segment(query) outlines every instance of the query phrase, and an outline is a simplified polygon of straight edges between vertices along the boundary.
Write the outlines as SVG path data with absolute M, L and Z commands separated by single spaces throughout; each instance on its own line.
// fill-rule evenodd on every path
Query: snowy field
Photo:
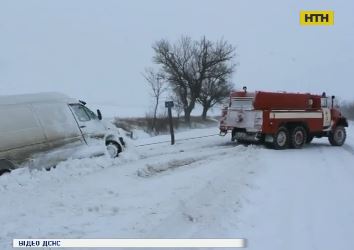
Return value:
M 127 106 L 114 104 L 98 103 L 88 103 L 87 105 L 91 110 L 95 111 L 98 109 L 100 109 L 104 118 L 118 117 L 123 118 L 127 118 L 146 117 L 147 114 L 151 115 L 152 113 L 153 107 L 146 107 L 146 105 L 136 106 Z M 221 114 L 222 105 L 216 105 L 208 111 L 208 116 L 217 116 Z M 202 112 L 202 107 L 197 103 L 196 106 L 191 115 L 199 116 Z M 160 107 L 157 114 L 161 115 L 163 114 L 167 115 L 167 109 L 164 107 Z M 174 116 L 176 116 L 175 110 L 172 110 Z M 166 101 L 170 101 L 167 98 Z M 165 101 L 163 99 L 162 103 Z
M 247 238 L 249 250 L 305 250 L 326 249 L 347 250 L 354 249 L 354 200 L 352 194 L 354 187 L 354 129 L 349 127 L 347 143 L 344 147 L 331 147 L 326 139 L 317 140 L 300 150 L 275 151 L 259 145 L 238 145 L 229 141 L 230 137 L 209 136 L 191 140 L 178 140 L 185 138 L 218 134 L 217 127 L 180 132 L 176 136 L 177 142 L 174 146 L 164 143 L 137 147 L 133 146 L 169 140 L 168 136 L 140 139 L 129 143 L 129 148 L 116 160 L 100 157 L 92 159 L 69 160 L 60 164 L 51 171 L 31 171 L 22 168 L 0 178 L 0 195 L 1 199 L 0 214 L 1 227 L 0 234 L 0 250 L 11 249 L 12 238 Z

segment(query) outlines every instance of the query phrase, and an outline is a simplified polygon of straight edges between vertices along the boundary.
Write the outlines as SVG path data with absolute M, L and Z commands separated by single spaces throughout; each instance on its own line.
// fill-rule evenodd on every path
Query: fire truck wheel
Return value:
M 7 169 L 1 169 L 0 172 L 0 176 L 4 174 L 7 174 L 11 172 L 11 170 Z
M 297 126 L 292 130 L 291 137 L 291 147 L 298 149 L 303 147 L 303 146 L 307 141 L 307 134 L 305 129 L 301 126 Z
M 280 127 L 277 132 L 274 136 L 273 144 L 275 149 L 284 149 L 288 148 L 289 144 L 289 132 L 287 128 L 285 127 Z
M 344 144 L 346 137 L 346 132 L 344 127 L 342 126 L 338 126 L 332 131 L 331 131 L 328 137 L 329 141 L 332 146 L 342 146 Z

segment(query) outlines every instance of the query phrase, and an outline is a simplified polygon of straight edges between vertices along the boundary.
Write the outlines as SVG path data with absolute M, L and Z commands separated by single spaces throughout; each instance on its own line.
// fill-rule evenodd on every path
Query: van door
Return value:
M 42 103 L 38 104 L 31 104 L 42 126 L 46 136 L 48 143 L 59 144 L 65 144 L 82 139 L 82 137 L 80 132 L 70 110 L 65 103 Z
M 17 105 L 4 105 L 0 106 L 0 115 L 1 119 L 0 124 L 0 158 L 2 158 L 13 162 L 19 164 L 29 159 L 32 154 L 42 151 L 45 147 L 46 139 L 41 126 L 39 122 L 36 118 L 30 105 L 21 104 Z
M 45 160 L 48 162 L 52 162 L 54 166 L 55 163 L 66 159 L 70 157 L 73 151 L 72 149 L 79 147 L 85 144 L 80 131 L 70 109 L 66 103 L 60 103 L 52 102 L 54 103 L 47 102 L 49 103 L 42 103 L 32 104 L 33 109 L 41 124 L 44 132 L 47 139 L 47 151 L 53 151 L 51 156 L 49 160 Z
M 85 106 L 81 104 L 77 103 L 78 104 L 71 104 L 69 105 L 74 114 L 80 129 L 81 129 L 82 133 L 86 140 L 91 138 L 98 139 L 103 139 L 106 133 L 106 129 L 104 125 L 98 118 L 96 114 Z

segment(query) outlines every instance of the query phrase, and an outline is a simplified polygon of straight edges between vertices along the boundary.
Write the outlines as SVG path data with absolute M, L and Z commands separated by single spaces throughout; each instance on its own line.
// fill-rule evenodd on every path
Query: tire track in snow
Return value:
M 175 238 L 182 237 L 236 237 L 238 234 L 237 227 L 238 221 L 237 216 L 240 209 L 247 200 L 245 196 L 245 189 L 251 189 L 255 187 L 249 183 L 255 172 L 254 165 L 248 163 L 257 159 L 256 155 L 259 149 L 250 147 L 237 149 L 235 153 L 243 153 L 238 155 L 227 155 L 223 158 L 218 158 L 216 155 L 207 159 L 205 165 L 199 168 L 206 168 L 214 173 L 208 175 L 203 181 L 203 185 L 197 187 L 191 186 L 185 190 L 184 195 L 177 197 L 179 205 L 169 212 L 169 214 L 160 220 L 148 234 L 148 238 L 161 237 L 166 238 L 171 237 Z
M 354 149 L 351 145 L 345 144 L 342 146 L 342 148 L 353 155 L 354 155 Z

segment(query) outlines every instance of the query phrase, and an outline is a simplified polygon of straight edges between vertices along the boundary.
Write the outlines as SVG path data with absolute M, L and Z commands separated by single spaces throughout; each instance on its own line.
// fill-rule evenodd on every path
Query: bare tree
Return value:
M 184 115 L 185 121 L 190 125 L 190 115 L 202 91 L 203 82 L 213 79 L 218 79 L 232 73 L 234 65 L 227 63 L 233 60 L 235 48 L 223 40 L 214 43 L 208 40 L 204 37 L 198 41 L 194 41 L 189 37 L 182 37 L 178 42 L 173 45 L 167 40 L 161 40 L 155 43 L 153 47 L 155 53 L 154 62 L 162 66 L 162 70 L 167 80 L 170 84 L 174 92 L 179 98 L 183 105 Z M 222 72 L 219 70 L 224 68 L 228 73 Z
M 206 79 L 202 87 L 201 93 L 198 99 L 198 102 L 202 105 L 203 109 L 202 114 L 202 120 L 206 120 L 208 110 L 218 103 L 222 103 L 225 98 L 229 95 L 231 90 L 233 89 L 233 85 L 228 81 L 222 78 L 220 79 Z
M 350 120 L 354 120 L 354 101 L 343 101 L 340 106 L 341 106 L 341 109 L 344 115 L 345 116 Z
M 156 125 L 157 116 L 157 112 L 160 100 L 164 92 L 166 92 L 167 88 L 166 83 L 165 85 L 163 74 L 160 72 L 156 72 L 151 68 L 147 68 L 143 74 L 144 77 L 149 85 L 149 86 L 151 90 L 151 94 L 154 100 L 153 115 L 153 119 L 151 129 L 153 131 L 155 131 Z
M 174 106 L 173 109 L 176 113 L 177 115 L 177 119 L 179 120 L 181 115 L 183 111 L 183 104 L 179 98 L 179 97 L 175 95 L 171 95 L 169 99 L 173 101 L 174 102 Z
M 169 97 L 168 99 L 172 101 L 173 101 L 174 105 L 172 109 L 174 110 L 177 116 L 175 121 L 175 127 L 178 128 L 180 124 L 181 121 L 180 118 L 184 108 L 183 109 L 183 104 L 177 95 L 173 92 L 171 92 Z

